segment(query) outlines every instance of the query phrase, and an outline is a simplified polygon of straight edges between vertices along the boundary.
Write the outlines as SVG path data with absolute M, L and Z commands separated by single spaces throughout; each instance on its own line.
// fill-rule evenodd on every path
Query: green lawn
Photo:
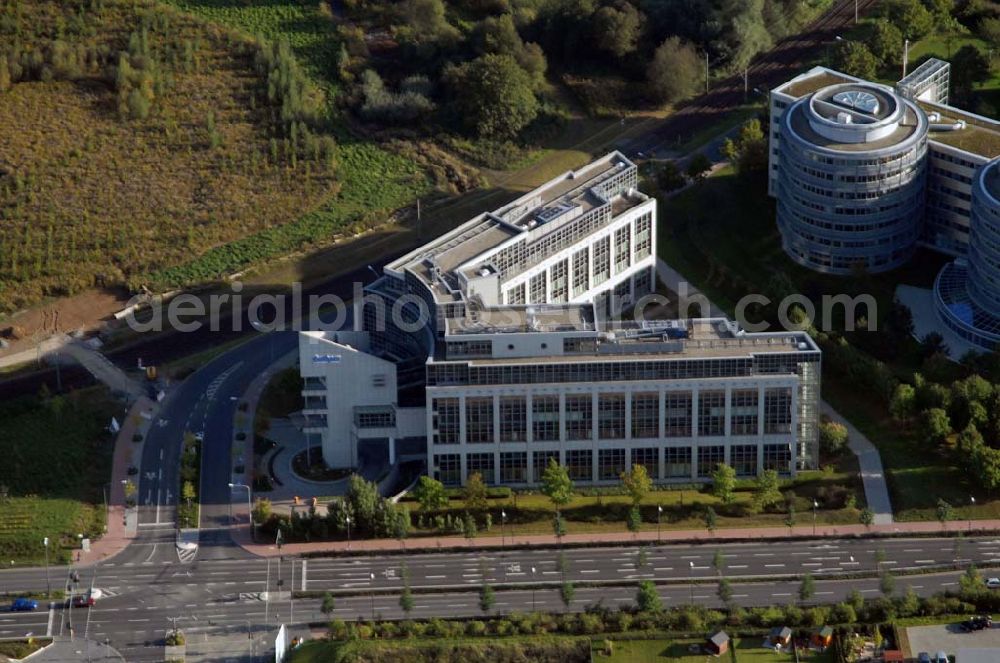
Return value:
M 603 640 L 594 639 L 594 663 L 655 663 L 659 661 L 670 661 L 674 663 L 708 663 L 719 660 L 725 661 L 729 660 L 729 654 L 719 658 L 702 653 L 694 654 L 690 652 L 690 645 L 701 645 L 700 641 L 687 640 L 681 641 L 666 639 L 613 641 L 613 653 L 610 657 L 603 654 Z M 761 647 L 762 638 L 736 640 L 736 660 L 740 663 L 791 663 L 797 659 L 790 653 L 779 653 Z M 832 650 L 822 654 L 811 652 L 800 652 L 799 661 L 815 663 L 833 663 L 835 659 Z
M 80 533 L 93 537 L 102 533 L 105 521 L 103 490 L 110 478 L 113 437 L 105 430 L 114 414 L 121 421 L 121 409 L 103 388 L 91 388 L 43 401 L 36 397 L 26 397 L 0 405 L 0 455 L 5 459 L 0 468 L 0 487 L 5 487 L 8 497 L 0 500 L 0 558 L 18 563 L 41 563 L 44 559 L 43 537 L 50 537 L 50 561 L 67 561 Z

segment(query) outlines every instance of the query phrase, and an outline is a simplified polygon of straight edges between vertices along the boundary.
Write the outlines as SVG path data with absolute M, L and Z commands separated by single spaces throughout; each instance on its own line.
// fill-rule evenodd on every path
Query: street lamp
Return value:
M 251 533 L 251 538 L 253 541 L 254 535 L 254 528 L 251 499 L 252 501 L 251 489 L 248 485 L 239 483 L 229 483 L 228 485 L 231 490 L 238 488 L 244 488 L 247 492 L 247 499 Z M 230 518 L 232 521 L 232 510 L 231 499 L 230 502 Z
M 532 580 L 532 610 L 533 614 L 536 610 L 535 593 L 536 584 L 535 583 L 536 567 L 532 566 L 531 568 Z
M 972 526 L 971 523 L 972 517 L 972 513 L 970 509 L 970 512 L 968 520 L 968 529 L 971 533 Z M 970 496 L 970 499 L 971 507 L 975 508 L 976 501 L 974 496 Z
M 818 501 L 814 499 L 813 502 L 813 512 L 814 516 L 813 531 L 813 535 L 816 536 L 817 530 L 817 519 Z
M 51 586 L 50 582 L 49 559 L 49 538 L 44 536 L 43 543 L 45 550 L 45 562 L 46 574 L 47 596 L 48 599 L 51 600 Z
M 502 508 L 501 513 L 501 525 L 502 543 L 502 547 L 505 547 L 505 528 L 506 512 Z
M 657 538 L 658 544 L 661 540 L 661 518 L 663 510 L 662 505 L 657 505 Z
M 690 600 L 692 607 L 694 604 L 694 596 L 693 592 L 694 590 L 693 575 L 694 567 L 695 566 L 692 560 L 689 564 L 689 576 L 690 596 Z
M 371 608 L 372 620 L 374 623 L 375 619 L 374 592 L 374 587 L 375 575 L 373 571 L 370 574 L 371 585 L 370 583 L 370 594 Z
M 351 547 L 351 520 L 350 516 L 346 516 L 345 518 L 347 529 L 347 550 L 350 551 Z

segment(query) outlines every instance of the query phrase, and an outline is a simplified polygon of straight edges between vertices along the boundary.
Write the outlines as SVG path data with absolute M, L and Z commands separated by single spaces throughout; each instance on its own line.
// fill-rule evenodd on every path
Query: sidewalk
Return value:
M 130 479 L 138 485 L 138 475 L 129 478 L 127 471 L 129 464 L 139 466 L 137 455 L 141 457 L 141 444 L 133 443 L 132 438 L 135 433 L 148 431 L 150 420 L 143 415 L 150 416 L 155 403 L 145 397 L 140 397 L 133 405 L 126 416 L 116 437 L 109 494 L 106 530 L 102 538 L 92 542 L 88 552 L 80 551 L 77 566 L 89 566 L 105 560 L 117 554 L 127 547 L 137 533 L 137 508 L 125 509 L 125 490 L 121 480 Z
M 992 533 L 1000 530 L 1000 520 L 971 521 L 972 530 L 968 521 L 949 521 L 944 526 L 939 522 L 910 522 L 866 527 L 862 525 L 821 525 L 814 530 L 811 524 L 792 527 L 728 528 L 710 532 L 706 529 L 692 530 L 663 530 L 659 536 L 656 531 L 644 531 L 635 535 L 629 532 L 592 534 L 570 534 L 563 537 L 561 542 L 553 535 L 508 535 L 504 538 L 493 534 L 468 540 L 463 537 L 421 537 L 400 541 L 393 539 L 355 540 L 350 543 L 339 541 L 282 544 L 281 555 L 301 555 L 320 552 L 361 554 L 366 553 L 388 553 L 406 551 L 458 551 L 471 548 L 525 547 L 529 546 L 548 547 L 562 545 L 615 545 L 693 542 L 739 542 L 781 539 L 841 538 L 878 535 L 935 534 L 960 532 L 977 534 Z M 279 553 L 274 543 L 250 543 L 248 527 L 240 527 L 232 531 L 234 541 L 253 554 L 263 557 L 276 557 Z
M 844 425 L 848 432 L 848 446 L 857 457 L 867 503 L 874 515 L 874 525 L 888 525 L 893 523 L 892 509 L 885 475 L 878 450 L 873 443 L 848 420 L 838 413 L 827 402 L 821 401 L 821 413 Z

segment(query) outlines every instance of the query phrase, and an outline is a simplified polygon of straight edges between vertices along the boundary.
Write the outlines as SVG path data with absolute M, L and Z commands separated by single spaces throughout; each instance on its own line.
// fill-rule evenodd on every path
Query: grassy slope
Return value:
M 78 391 L 69 396 L 53 398 L 48 405 L 41 404 L 37 398 L 29 397 L 0 406 L 0 456 L 5 459 L 0 468 L 0 484 L 7 487 L 11 497 L 0 505 L 0 557 L 17 561 L 37 563 L 44 559 L 43 538 L 47 536 L 54 542 L 50 550 L 53 560 L 68 560 L 69 552 L 62 547 L 72 545 L 78 533 L 97 535 L 103 531 L 104 521 L 102 490 L 110 474 L 113 439 L 105 430 L 112 415 L 121 416 L 119 408 L 102 387 Z
M 700 654 L 690 654 L 689 645 L 702 643 L 693 641 L 678 641 L 666 639 L 653 640 L 638 640 L 614 641 L 612 656 L 608 657 L 598 653 L 602 644 L 602 640 L 595 640 L 595 660 L 611 663 L 656 663 L 660 661 L 669 661 L 677 663 L 701 663 L 715 658 Z M 753 639 L 736 640 L 737 660 L 743 663 L 783 663 L 797 660 L 790 652 L 778 653 L 760 646 L 762 639 Z M 811 652 L 800 653 L 800 660 L 816 663 L 832 663 L 835 659 L 832 651 L 823 654 Z M 727 661 L 728 654 L 720 658 Z

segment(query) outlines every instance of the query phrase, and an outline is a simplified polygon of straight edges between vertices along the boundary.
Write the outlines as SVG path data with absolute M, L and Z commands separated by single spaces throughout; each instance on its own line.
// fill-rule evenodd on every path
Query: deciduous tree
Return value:
M 736 484 L 736 472 L 732 467 L 724 463 L 719 463 L 716 467 L 711 476 L 712 480 L 712 494 L 727 504 L 733 503 Z
M 632 502 L 633 506 L 638 506 L 649 492 L 652 488 L 652 482 L 644 465 L 633 465 L 630 469 L 622 473 L 620 477 L 622 486 L 629 495 Z
M 693 96 L 700 88 L 703 63 L 701 57 L 691 44 L 676 37 L 668 37 L 654 52 L 647 69 L 647 78 L 651 97 L 659 102 L 668 103 L 675 103 Z
M 639 583 L 636 599 L 636 603 L 637 607 L 640 612 L 655 612 L 662 609 L 662 602 L 656 588 L 655 584 L 649 580 L 644 580 Z
M 446 78 L 450 86 L 457 115 L 471 131 L 483 138 L 503 140 L 512 139 L 537 116 L 538 102 L 534 94 L 532 77 L 521 67 L 513 57 L 506 55 L 487 54 L 457 67 L 447 69 Z
M 487 509 L 487 487 L 480 472 L 472 472 L 467 478 L 463 491 L 463 499 L 467 510 L 474 511 L 481 511 Z
M 431 511 L 446 508 L 449 500 L 444 486 L 440 481 L 436 480 L 429 476 L 425 475 L 420 477 L 417 485 L 414 491 L 414 495 L 418 501 L 423 511 Z

